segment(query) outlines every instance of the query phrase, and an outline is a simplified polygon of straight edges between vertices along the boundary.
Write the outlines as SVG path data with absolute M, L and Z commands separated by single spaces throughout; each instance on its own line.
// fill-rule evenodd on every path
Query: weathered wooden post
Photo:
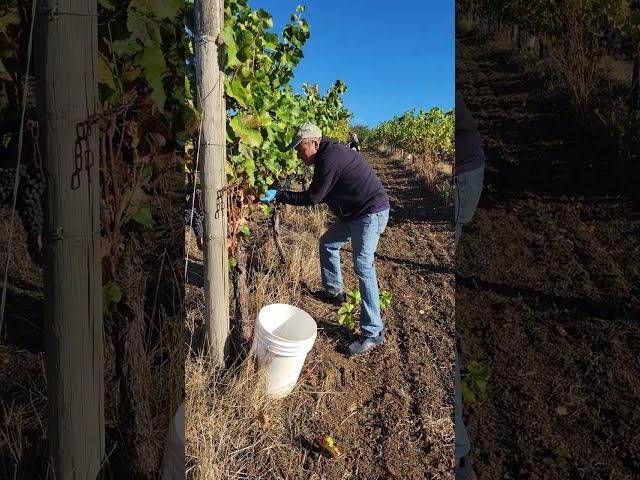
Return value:
M 104 423 L 103 325 L 101 287 L 99 154 L 96 129 L 90 127 L 89 118 L 96 113 L 98 104 L 97 63 L 97 2 L 82 0 L 41 0 L 38 10 L 35 47 L 38 114 L 41 127 L 41 147 L 47 178 L 44 259 L 46 363 L 49 414 L 48 431 L 49 451 L 55 479 L 94 479 L 98 475 L 105 452 Z
M 199 98 L 199 106 L 202 116 L 200 148 L 202 190 L 204 199 L 205 231 L 204 257 L 205 269 L 204 287 L 206 307 L 206 318 L 211 357 L 216 364 L 223 366 L 228 357 L 230 347 L 229 302 L 226 202 L 227 198 L 225 165 L 226 159 L 226 111 L 224 93 L 223 50 L 216 44 L 216 38 L 223 27 L 224 13 L 224 0 L 196 0 L 195 9 L 196 64 Z

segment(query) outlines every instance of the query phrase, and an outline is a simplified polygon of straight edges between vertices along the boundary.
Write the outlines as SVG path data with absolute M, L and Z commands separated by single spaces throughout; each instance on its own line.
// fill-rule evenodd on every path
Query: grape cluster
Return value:
M 46 185 L 44 180 L 40 174 L 21 165 L 19 169 L 19 184 L 16 209 L 26 231 L 31 235 L 37 235 L 42 232 L 44 221 L 43 203 L 42 198 L 44 194 Z M 13 198 L 13 194 L 15 179 L 15 168 L 0 168 L 0 205 L 7 206 L 11 206 Z
M 193 214 L 193 220 L 192 227 L 195 235 L 199 238 L 203 237 L 204 230 L 203 225 L 204 217 L 204 213 L 198 209 L 194 209 Z M 185 227 L 189 225 L 191 221 L 191 208 L 184 209 L 184 219 Z

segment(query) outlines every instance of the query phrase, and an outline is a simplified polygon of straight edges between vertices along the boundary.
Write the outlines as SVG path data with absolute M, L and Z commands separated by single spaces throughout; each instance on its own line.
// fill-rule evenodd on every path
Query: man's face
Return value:
M 312 164 L 314 157 L 317 152 L 319 145 L 318 140 L 311 140 L 305 139 L 296 146 L 297 155 L 299 159 L 303 161 L 304 164 L 308 166 Z

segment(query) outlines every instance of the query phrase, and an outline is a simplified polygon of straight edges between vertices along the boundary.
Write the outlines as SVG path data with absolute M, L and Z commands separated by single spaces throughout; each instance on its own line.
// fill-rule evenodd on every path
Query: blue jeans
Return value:
M 484 172 L 485 168 L 484 165 L 476 169 L 457 175 L 454 180 L 456 189 L 454 198 L 455 212 L 455 234 L 454 239 L 456 246 L 459 241 L 462 234 L 463 227 L 471 221 L 479 201 L 483 188 Z
M 457 348 L 455 354 L 455 378 L 454 382 L 455 398 L 455 412 L 454 416 L 455 432 L 455 453 L 456 461 L 467 455 L 470 451 L 471 447 L 469 437 L 463 420 L 461 386 L 461 378 L 458 357 Z
M 484 173 L 485 167 L 483 166 L 465 173 L 463 173 L 455 177 L 455 181 L 456 191 L 454 200 L 455 208 L 455 228 L 454 243 L 456 247 L 462 235 L 463 227 L 471 221 L 476 210 L 483 188 Z M 455 379 L 454 383 L 455 393 L 455 413 L 454 417 L 455 429 L 455 454 L 457 460 L 467 455 L 470 451 L 471 447 L 469 437 L 463 419 L 462 410 L 461 379 L 458 358 L 458 354 L 456 349 L 455 356 Z
M 389 209 L 379 213 L 369 214 L 348 223 L 337 221 L 321 236 L 319 246 L 322 282 L 325 289 L 330 295 L 338 295 L 344 293 L 344 286 L 341 273 L 340 258 L 340 248 L 351 240 L 355 272 L 358 278 L 362 302 L 360 325 L 362 336 L 376 336 L 384 329 L 380 313 L 378 286 L 374 261 L 374 256 L 380 236 L 384 231 L 388 222 L 389 214 Z

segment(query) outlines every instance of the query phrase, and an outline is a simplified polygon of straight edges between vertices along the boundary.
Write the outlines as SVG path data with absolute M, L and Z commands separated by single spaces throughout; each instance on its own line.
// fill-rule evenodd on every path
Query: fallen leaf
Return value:
M 557 331 L 560 336 L 565 337 L 567 336 L 567 333 L 565 329 L 561 326 L 557 326 Z
M 266 428 L 269 428 L 270 424 L 270 420 L 268 415 L 263 411 L 262 411 L 257 415 L 256 419 Z
M 331 456 L 334 459 L 338 458 L 341 454 L 338 448 L 335 446 L 333 438 L 329 435 L 323 434 L 325 435 L 320 435 L 316 436 L 315 441 L 318 445 L 325 449 Z

